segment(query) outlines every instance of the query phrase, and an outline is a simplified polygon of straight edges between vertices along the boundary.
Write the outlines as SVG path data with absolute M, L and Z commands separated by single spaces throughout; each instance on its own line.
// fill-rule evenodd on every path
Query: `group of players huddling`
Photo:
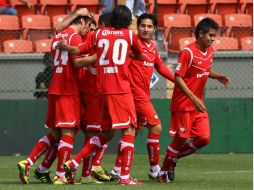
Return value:
M 150 167 L 148 173 L 149 178 L 156 180 L 160 183 L 168 183 L 174 181 L 175 177 L 174 170 L 177 159 L 191 154 L 209 143 L 210 133 L 208 117 L 203 98 L 203 91 L 208 77 L 215 79 L 227 86 L 230 81 L 228 76 L 220 74 L 212 70 L 211 66 L 214 55 L 212 44 L 214 40 L 218 26 L 216 22 L 209 18 L 204 19 L 197 25 L 195 34 L 197 41 L 186 47 L 179 55 L 179 59 L 174 76 L 164 64 L 157 51 L 155 43 L 152 39 L 157 26 L 157 20 L 152 14 L 144 13 L 137 18 L 137 34 L 128 29 L 132 19 L 132 13 L 125 5 L 118 5 L 112 12 L 100 16 L 97 30 L 93 31 L 95 23 L 92 16 L 86 8 L 80 9 L 68 16 L 57 28 L 57 33 L 53 40 L 51 50 L 54 73 L 48 91 L 48 110 L 45 125 L 51 131 L 39 140 L 26 160 L 18 162 L 19 175 L 22 183 L 29 184 L 30 169 L 38 158 L 46 151 L 45 157 L 40 165 L 36 168 L 34 173 L 35 177 L 45 183 L 62 184 L 99 183 L 111 180 L 117 180 L 120 185 L 136 185 L 144 183 L 131 177 L 130 172 L 134 155 L 134 142 L 140 128 L 144 126 L 148 129 L 147 146 Z M 166 151 L 162 167 L 159 166 L 160 154 L 160 133 L 162 129 L 160 120 L 151 102 L 149 87 L 154 68 L 165 78 L 175 83 L 171 107 L 171 120 L 169 133 L 173 138 Z M 115 130 L 121 130 L 122 134 L 118 147 L 115 165 L 110 173 L 106 172 L 101 165 L 101 161 L 108 143 L 114 136 Z M 83 147 L 71 161 L 74 137 L 80 129 L 86 134 Z M 49 170 L 56 158 L 58 159 L 56 171 L 53 181 L 50 177 Z M 83 163 L 82 175 L 79 181 L 74 177 L 80 163 Z

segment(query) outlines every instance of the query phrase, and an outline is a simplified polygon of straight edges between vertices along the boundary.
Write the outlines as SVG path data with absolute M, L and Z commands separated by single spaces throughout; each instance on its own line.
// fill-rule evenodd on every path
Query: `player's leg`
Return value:
M 49 147 L 49 148 L 42 162 L 36 169 L 34 172 L 34 177 L 44 183 L 48 183 L 51 184 L 52 182 L 51 178 L 50 177 L 50 170 L 49 170 L 53 163 L 57 157 L 58 147 L 59 143 L 58 142 L 53 145 L 54 146 Z
M 157 179 L 157 176 L 160 170 L 159 162 L 160 156 L 160 146 L 159 142 L 160 138 L 160 133 L 162 129 L 162 128 L 161 124 L 158 124 L 154 126 L 149 126 L 148 129 L 149 131 L 147 139 L 147 149 L 149 158 L 150 168 L 148 175 L 150 179 Z
M 113 181 L 118 181 L 120 179 L 121 167 L 121 161 L 122 157 L 121 150 L 121 140 L 118 144 L 117 155 L 114 166 L 110 174 L 111 178 L 110 180 Z
M 18 163 L 18 167 L 20 179 L 21 179 L 22 183 L 27 184 L 29 184 L 30 170 L 34 163 L 49 147 L 53 145 L 57 142 L 59 137 L 60 131 L 52 129 L 51 132 L 41 138 L 35 146 L 26 160 L 23 160 Z

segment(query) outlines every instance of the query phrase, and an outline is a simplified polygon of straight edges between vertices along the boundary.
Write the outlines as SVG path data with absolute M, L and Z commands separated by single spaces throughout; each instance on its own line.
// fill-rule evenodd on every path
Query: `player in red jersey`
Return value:
M 131 92 L 128 71 L 128 66 L 130 63 L 129 55 L 131 48 L 138 53 L 142 53 L 138 47 L 136 36 L 133 32 L 127 29 L 131 21 L 131 12 L 126 6 L 120 5 L 115 8 L 112 13 L 112 27 L 103 28 L 95 32 L 90 42 L 80 46 L 79 51 L 84 53 L 93 48 L 96 50 L 97 57 L 96 68 L 96 83 L 98 91 L 98 97 L 100 104 L 100 113 L 98 116 L 103 123 L 102 128 L 102 132 L 90 138 L 80 152 L 76 155 L 74 159 L 65 163 L 65 167 L 67 176 L 72 183 L 74 180 L 74 175 L 83 158 L 87 156 L 107 142 L 112 138 L 116 129 L 122 129 L 121 150 L 122 157 L 121 168 L 121 172 L 119 184 L 125 185 L 134 184 L 141 184 L 141 182 L 130 178 L 129 174 L 133 159 L 134 153 L 134 145 L 136 121 L 135 108 Z M 69 46 L 66 46 L 63 42 L 62 47 L 63 48 L 71 50 Z
M 160 150 L 160 146 L 159 141 L 162 128 L 160 120 L 152 104 L 150 94 L 150 83 L 154 68 L 158 71 L 157 72 L 167 79 L 173 82 L 174 77 L 170 70 L 167 69 L 159 55 L 157 51 L 155 43 L 152 39 L 155 31 L 157 27 L 157 20 L 152 14 L 144 13 L 138 17 L 137 23 L 138 35 L 138 42 L 140 47 L 144 51 L 142 60 L 132 58 L 132 62 L 129 67 L 130 78 L 131 84 L 131 88 L 134 100 L 137 116 L 137 121 L 140 126 L 146 126 L 149 131 L 147 139 L 147 148 L 149 157 L 150 169 L 148 176 L 152 179 L 156 179 L 157 175 L 160 170 L 159 161 Z M 113 171 L 112 172 L 113 176 L 120 172 L 120 159 L 118 155 Z
M 204 104 L 204 99 L 203 95 L 206 82 L 210 78 L 217 80 L 226 87 L 231 82 L 228 76 L 213 71 L 212 67 L 212 63 L 214 56 L 214 51 L 212 46 L 211 46 L 215 38 L 218 27 L 218 24 L 213 20 L 209 18 L 205 18 L 197 25 L 195 33 L 196 37 L 196 41 L 183 49 L 179 56 L 178 63 L 175 73 L 175 86 L 174 88 L 171 106 L 171 111 L 170 136 L 173 136 L 173 140 L 167 149 L 162 168 L 157 178 L 160 183 L 173 181 L 175 177 L 174 174 L 174 169 L 177 159 L 191 154 L 195 152 L 199 149 L 209 144 L 210 140 L 210 129 L 209 125 L 208 114 Z
M 86 65 L 82 64 L 77 64 L 77 60 L 75 55 L 70 55 L 67 51 L 63 51 L 58 48 L 58 43 L 64 37 L 70 45 L 77 45 L 83 42 L 80 35 L 84 35 L 89 29 L 90 17 L 86 16 L 76 18 L 67 29 L 57 34 L 54 38 L 52 43 L 51 52 L 53 60 L 53 67 L 54 71 L 48 92 L 48 111 L 45 126 L 51 129 L 51 132 L 47 135 L 40 139 L 29 156 L 27 160 L 24 160 L 18 163 L 18 168 L 20 172 L 20 178 L 23 183 L 28 184 L 29 182 L 29 172 L 30 168 L 40 155 L 59 141 L 58 150 L 58 161 L 56 174 L 54 180 L 54 184 L 63 184 L 68 183 L 64 177 L 63 163 L 67 160 L 69 160 L 72 152 L 73 142 L 73 137 L 76 131 L 79 127 L 80 114 L 78 80 L 77 72 L 78 71 L 75 69 Z M 86 14 L 89 14 L 88 10 Z

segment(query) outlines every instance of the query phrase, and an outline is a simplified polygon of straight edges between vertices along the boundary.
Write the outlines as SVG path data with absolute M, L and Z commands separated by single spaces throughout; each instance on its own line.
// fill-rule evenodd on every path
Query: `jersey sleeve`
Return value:
M 172 72 L 164 65 L 162 59 L 156 50 L 155 66 L 155 68 L 158 72 L 158 73 L 167 79 L 173 82 L 174 80 L 174 76 Z
M 82 39 L 80 35 L 76 34 L 74 34 L 69 40 L 69 45 L 74 46 L 80 46 L 78 45 L 82 43 Z M 76 58 L 80 56 L 73 54 L 72 55 L 71 53 L 71 58 Z
M 190 65 L 192 60 L 191 59 L 191 53 L 186 49 L 184 49 L 179 55 L 178 62 L 177 66 L 175 70 L 175 74 L 177 74 L 183 77 L 184 77 Z

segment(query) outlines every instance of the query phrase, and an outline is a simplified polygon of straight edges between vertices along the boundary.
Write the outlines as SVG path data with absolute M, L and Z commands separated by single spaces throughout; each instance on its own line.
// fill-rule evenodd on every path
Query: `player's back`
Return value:
M 58 43 L 62 38 L 66 39 L 68 44 L 73 45 L 77 45 L 82 42 L 80 35 L 74 32 L 74 30 L 70 28 L 66 28 L 68 29 L 64 30 L 56 35 L 53 40 L 51 50 L 53 65 L 53 71 L 54 69 L 53 75 L 49 89 L 48 93 L 50 94 L 61 95 L 77 95 L 79 94 L 78 85 L 78 80 L 77 71 L 74 67 L 72 60 L 75 56 L 70 55 L 67 51 L 61 50 L 58 49 Z
M 133 32 L 127 29 L 104 28 L 97 31 L 95 35 L 95 40 L 97 56 L 97 86 L 100 94 L 116 94 L 129 93 L 131 92 L 130 87 L 128 66 L 130 63 L 129 53 L 133 45 L 133 40 L 137 40 Z

